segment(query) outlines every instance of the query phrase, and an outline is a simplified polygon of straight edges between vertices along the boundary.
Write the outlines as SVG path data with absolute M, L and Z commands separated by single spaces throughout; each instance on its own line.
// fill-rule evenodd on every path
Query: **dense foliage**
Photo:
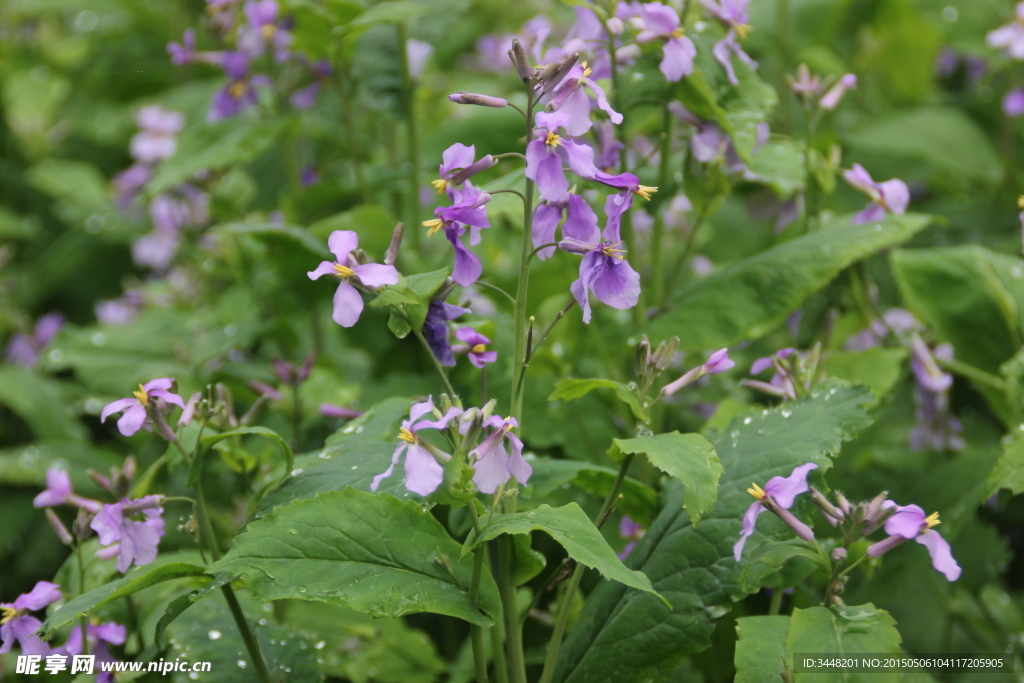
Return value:
M 47 680 L 94 680 L 71 669 L 75 654 L 106 662 L 211 662 L 210 672 L 172 671 L 173 680 L 584 683 L 599 681 L 1020 680 L 1024 660 L 1024 271 L 1020 182 L 1024 5 L 1004 0 L 719 0 L 508 2 L 439 0 L 6 0 L 0 7 L 0 488 L 0 679 L 21 681 L 30 654 Z M 804 654 L 1004 655 L 1018 673 L 910 671 L 808 675 L 799 664 Z M 113 674 L 96 669 L 95 680 L 163 680 L 159 673 Z

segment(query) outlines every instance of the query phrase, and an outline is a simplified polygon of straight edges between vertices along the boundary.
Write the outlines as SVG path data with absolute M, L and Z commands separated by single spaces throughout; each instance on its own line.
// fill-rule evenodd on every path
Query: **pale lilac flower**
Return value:
M 601 238 L 596 214 L 586 201 L 580 195 L 570 194 L 565 202 L 542 202 L 537 206 L 532 223 L 532 242 L 537 246 L 554 242 L 557 228 L 565 215 L 565 222 L 562 228 L 563 237 L 570 238 L 585 242 L 597 242 Z M 539 259 L 544 260 L 551 257 L 555 251 L 555 246 L 539 250 L 537 255 Z
M 516 419 L 511 417 L 504 419 L 497 416 L 492 416 L 485 422 L 485 426 L 492 427 L 493 431 L 476 447 L 469 454 L 469 459 L 475 470 L 473 481 L 481 492 L 491 495 L 502 485 L 514 477 L 519 484 L 526 484 L 532 473 L 532 468 L 522 457 L 523 444 L 519 438 L 509 430 L 518 427 Z M 511 454 L 505 447 L 506 440 L 511 446 Z
M 97 674 L 95 683 L 114 683 L 115 679 L 112 672 L 102 670 L 98 665 L 116 661 L 110 654 L 107 645 L 121 646 L 126 642 L 126 630 L 124 626 L 111 621 L 104 624 L 88 624 L 86 630 L 90 653 L 95 656 Z M 60 651 L 72 655 L 78 655 L 83 652 L 82 633 L 81 629 L 76 626 L 72 630 Z
M 485 364 L 497 361 L 497 351 L 487 351 L 487 345 L 491 343 L 490 339 L 481 334 L 471 327 L 462 327 L 455 331 L 455 335 L 463 344 L 452 348 L 455 353 L 467 352 L 471 364 L 479 368 L 483 368 Z
M 163 496 L 153 495 L 133 500 L 126 498 L 117 503 L 105 505 L 90 522 L 90 527 L 97 532 L 100 544 L 106 547 L 97 552 L 97 557 L 107 558 L 117 556 L 116 569 L 123 574 L 131 565 L 142 566 L 152 563 L 156 558 L 160 539 L 164 534 L 163 508 L 162 508 Z M 134 520 L 132 516 L 142 513 L 143 520 Z
M 33 367 L 36 363 L 40 353 L 64 325 L 64 316 L 58 313 L 51 313 L 43 316 L 39 319 L 31 333 L 17 333 L 11 337 L 5 351 L 5 360 L 9 363 L 16 364 L 29 368 Z
M 645 534 L 643 527 L 629 517 L 624 515 L 620 521 L 619 528 L 619 536 L 629 541 L 617 555 L 620 560 L 625 560 Z
M 796 79 L 789 75 L 786 78 L 793 92 L 805 100 L 820 94 L 822 86 L 821 79 L 813 75 L 809 68 L 806 64 L 802 63 L 798 66 Z
M 836 84 L 831 87 L 819 101 L 820 107 L 827 111 L 831 111 L 835 109 L 849 90 L 855 88 L 857 83 L 857 77 L 853 74 L 846 74 L 840 78 Z
M 198 405 L 202 398 L 202 392 L 194 392 L 186 402 L 183 412 L 178 421 L 178 426 L 186 426 L 190 423 L 194 416 Z
M 131 436 L 139 430 L 147 420 L 147 408 L 153 399 L 160 399 L 167 403 L 184 408 L 184 403 L 181 397 L 167 390 L 173 387 L 174 380 L 170 378 L 159 378 L 140 385 L 138 390 L 133 392 L 135 398 L 125 398 L 114 401 L 105 406 L 101 412 L 101 423 L 105 421 L 112 414 L 124 411 L 123 415 L 118 421 L 118 429 L 125 436 Z
M 812 530 L 789 512 L 797 496 L 808 491 L 807 477 L 809 472 L 819 466 L 813 463 L 808 463 L 793 469 L 789 477 L 776 476 L 770 479 L 763 490 L 756 483 L 747 491 L 757 499 L 744 514 L 740 538 L 734 546 L 734 559 L 740 561 L 746 540 L 753 534 L 757 518 L 764 510 L 769 510 L 777 515 L 793 529 L 800 538 L 809 541 L 814 539 Z
M 467 146 L 461 143 L 455 143 L 445 150 L 439 170 L 439 178 L 430 182 L 440 194 L 447 192 L 451 200 L 456 201 L 455 191 L 472 176 L 495 165 L 497 161 L 490 155 L 486 155 L 479 160 L 475 159 L 475 145 Z
M 1005 115 L 1012 118 L 1016 118 L 1024 115 L 1024 89 L 1016 88 L 1009 91 L 1004 97 L 1002 101 L 1002 107 Z
M 80 496 L 73 492 L 71 481 L 67 471 L 52 467 L 47 470 L 46 481 L 47 487 L 33 499 L 33 506 L 37 508 L 47 508 L 66 504 L 76 506 L 92 513 L 98 512 L 101 506 L 97 501 Z
M 796 384 L 789 365 L 784 362 L 788 357 L 794 354 L 801 355 L 795 348 L 783 348 L 771 356 L 759 358 L 752 365 L 750 371 L 752 375 L 757 375 L 771 367 L 776 371 L 768 383 L 757 380 L 741 380 L 740 384 L 781 398 L 785 400 L 796 400 Z
M 617 309 L 624 310 L 631 308 L 637 304 L 640 292 L 640 276 L 627 262 L 618 248 L 621 242 L 614 243 L 602 242 L 597 244 L 581 242 L 570 238 L 561 241 L 558 247 L 566 251 L 584 254 L 580 267 L 579 278 L 571 284 L 570 290 L 583 310 L 583 323 L 589 323 L 591 318 L 590 291 L 602 302 Z
M 476 63 L 478 68 L 488 71 L 501 72 L 507 70 L 510 64 L 507 54 L 512 47 L 513 35 L 504 35 L 500 36 L 490 35 L 484 35 L 477 40 L 476 47 L 477 58 Z
M 413 39 L 406 40 L 406 51 L 410 78 L 415 81 L 419 81 L 422 77 L 425 70 L 427 61 L 434 52 L 434 47 L 428 43 Z
M 36 635 L 42 625 L 39 619 L 28 613 L 42 610 L 51 604 L 61 599 L 62 595 L 58 585 L 47 581 L 39 581 L 29 593 L 19 595 L 13 603 L 0 603 L 0 654 L 6 654 L 17 641 L 23 655 L 40 655 L 45 656 L 51 653 L 51 649 Z
M 185 118 L 182 113 L 164 108 L 158 105 L 152 105 L 141 108 L 134 119 L 141 130 L 132 137 L 130 144 L 130 153 L 133 158 L 144 164 L 154 164 L 172 156 L 177 151 L 177 136 L 184 127 Z
M 467 181 L 461 190 L 449 187 L 448 191 L 454 202 L 450 207 L 438 207 L 434 212 L 435 218 L 421 223 L 428 228 L 427 237 L 443 229 L 446 237 L 453 247 L 455 254 L 455 263 L 452 274 L 453 280 L 464 287 L 475 283 L 482 273 L 482 265 L 478 257 L 466 248 L 461 241 L 467 226 L 472 228 L 469 244 L 476 245 L 481 241 L 480 230 L 491 227 L 485 208 L 491 197 L 488 193 L 476 189 Z
M 363 285 L 372 288 L 397 284 L 399 280 L 399 273 L 393 266 L 368 263 L 360 265 L 350 253 L 358 247 L 358 235 L 353 231 L 336 230 L 329 236 L 328 243 L 329 248 L 336 258 L 336 262 L 322 261 L 316 269 L 307 273 L 311 281 L 327 275 L 338 280 L 339 284 L 334 296 L 332 317 L 336 323 L 344 327 L 352 327 L 357 322 L 364 307 L 362 296 L 349 281 L 354 277 Z
M 565 77 L 555 89 L 548 104 L 549 110 L 563 112 L 568 115 L 563 125 L 567 134 L 571 136 L 583 135 L 592 128 L 591 113 L 591 100 L 584 90 L 584 86 L 590 89 L 596 99 L 598 107 L 606 113 L 613 124 L 620 124 L 623 119 L 621 114 L 612 109 L 602 88 L 590 78 L 592 70 L 584 63 L 573 66 Z
M 124 326 L 129 324 L 134 320 L 145 303 L 141 293 L 137 290 L 128 290 L 120 299 L 100 300 L 94 305 L 94 311 L 97 319 L 101 324 L 119 326 Z
M 172 63 L 179 66 L 190 63 L 194 58 L 196 53 L 195 30 L 191 28 L 185 30 L 181 45 L 173 41 L 167 45 L 167 50 L 170 55 Z
M 911 364 L 915 379 L 920 386 L 928 391 L 935 393 L 943 393 L 949 390 L 954 382 L 951 374 L 943 371 L 938 365 L 927 345 L 919 337 L 915 336 L 910 340 Z M 952 348 L 949 344 L 943 346 L 941 356 L 952 357 Z M 935 354 L 940 355 L 938 347 Z
M 737 34 L 735 30 L 730 30 L 724 38 L 716 43 L 712 49 L 712 54 L 725 70 L 728 80 L 734 85 L 739 85 L 739 80 L 735 72 L 732 62 L 734 56 L 738 58 L 752 70 L 756 70 L 758 66 L 757 62 L 747 55 L 737 41 Z
M 626 146 L 616 138 L 614 124 L 609 121 L 600 121 L 595 124 L 595 130 L 598 141 L 599 152 L 594 165 L 603 172 L 611 172 L 619 163 L 621 150 Z
M 276 62 L 285 62 L 289 55 L 288 49 L 294 39 L 287 29 L 291 22 L 278 21 L 279 8 L 276 0 L 252 0 L 245 4 L 244 11 L 248 24 L 239 28 L 237 42 L 239 50 L 252 58 L 257 58 L 263 55 L 268 46 L 273 49 Z
M 684 35 L 684 30 L 680 23 L 680 19 L 674 8 L 658 2 L 641 4 L 640 15 L 644 28 L 637 36 L 637 42 L 645 43 L 657 40 L 664 40 L 663 57 L 659 68 L 668 81 L 677 82 L 692 72 L 694 59 L 696 55 L 696 48 L 692 41 Z
M 852 169 L 843 172 L 843 177 L 851 186 L 867 195 L 871 200 L 869 206 L 854 216 L 850 223 L 855 225 L 883 219 L 887 212 L 899 215 L 904 213 L 909 203 L 910 196 L 908 187 L 902 180 L 892 179 L 879 183 L 874 181 L 865 169 L 859 164 L 854 164 Z
M 912 365 L 915 381 L 915 425 L 908 438 L 911 450 L 931 449 L 936 451 L 959 450 L 964 449 L 965 443 L 961 435 L 962 427 L 960 422 L 951 412 L 949 404 L 949 391 L 953 380 L 952 376 L 939 368 L 927 346 L 915 335 L 910 341 Z M 934 348 L 934 356 L 949 360 L 953 359 L 953 347 L 948 344 L 941 344 Z
M 569 185 L 563 170 L 563 164 L 567 164 L 576 174 L 585 179 L 595 179 L 600 172 L 594 165 L 594 150 L 585 144 L 561 137 L 557 132 L 559 128 L 565 128 L 570 122 L 570 113 L 563 111 L 556 112 L 537 112 L 535 122 L 534 139 L 528 144 L 526 154 L 527 160 L 526 177 L 536 182 L 538 191 L 542 198 L 551 202 L 559 203 L 567 200 Z
M 687 385 L 706 375 L 720 374 L 734 368 L 736 363 L 729 358 L 727 348 L 723 348 L 711 354 L 705 363 L 690 370 L 676 380 L 664 386 L 661 391 L 661 395 L 671 396 Z
M 126 210 L 132 203 L 139 193 L 152 179 L 153 171 L 151 167 L 145 164 L 136 163 L 113 178 L 112 183 L 117 204 L 122 211 Z
M 422 331 L 427 343 L 435 357 L 442 366 L 450 367 L 456 364 L 450 341 L 450 332 L 448 323 L 462 315 L 470 313 L 470 309 L 457 306 L 441 301 L 432 301 L 429 305 Z
M 363 411 L 336 405 L 324 403 L 319 406 L 319 412 L 323 417 L 346 419 L 354 419 L 362 415 Z
M 391 463 L 386 471 L 374 477 L 371 483 L 371 490 L 376 491 L 381 481 L 390 476 L 404 453 L 405 457 L 404 470 L 406 487 L 411 491 L 425 497 L 433 492 L 443 482 L 443 468 L 431 453 L 416 439 L 416 433 L 423 429 L 445 429 L 450 421 L 461 413 L 460 409 L 453 407 L 436 422 L 422 419 L 434 410 L 431 396 L 427 401 L 411 405 L 409 419 L 402 422 L 398 437 L 402 442 L 394 451 Z
M 988 45 L 994 49 L 1003 49 L 1012 59 L 1024 61 L 1024 2 L 1018 2 L 1015 8 L 1015 15 L 1014 20 L 988 33 L 986 39 Z
M 886 520 L 884 528 L 889 537 L 870 546 L 867 551 L 869 557 L 876 558 L 911 538 L 928 549 L 935 569 L 944 574 L 948 581 L 956 581 L 961 573 L 961 568 L 953 557 L 948 542 L 932 528 L 940 523 L 938 512 L 926 516 L 922 508 L 916 505 L 900 506 L 888 499 L 882 506 L 886 509 L 894 508 L 896 512 Z

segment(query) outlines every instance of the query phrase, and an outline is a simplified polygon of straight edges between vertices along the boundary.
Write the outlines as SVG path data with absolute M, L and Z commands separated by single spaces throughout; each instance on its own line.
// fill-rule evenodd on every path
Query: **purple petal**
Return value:
M 917 543 L 926 546 L 931 556 L 933 567 L 940 572 L 944 574 L 948 581 L 955 581 L 961 576 L 961 568 L 952 556 L 948 542 L 936 531 L 929 529 L 916 538 Z
M 910 197 L 909 189 L 904 181 L 897 179 L 893 179 L 880 183 L 878 188 L 883 200 L 889 211 L 895 214 L 899 215 L 904 213 L 909 203 Z
M 493 433 L 474 451 L 478 458 L 473 464 L 475 472 L 473 480 L 479 490 L 486 494 L 493 494 L 500 485 L 508 481 L 510 475 L 508 467 L 508 456 L 504 448 L 500 437 L 492 441 Z
M 145 422 L 147 417 L 146 408 L 137 401 L 134 402 L 137 404 L 127 409 L 117 423 L 118 428 L 121 434 L 125 436 L 132 436 L 140 429 Z
M 618 243 L 621 239 L 620 230 L 621 216 L 632 206 L 633 192 L 627 191 L 609 195 L 605 204 L 605 212 L 607 217 L 606 226 L 603 232 L 603 240 L 610 243 Z
M 562 167 L 562 160 L 559 154 L 552 152 L 546 154 L 536 160 L 534 170 L 537 189 L 542 198 L 552 203 L 564 203 L 567 199 L 569 184 Z M 546 148 L 546 143 L 535 141 L 528 146 L 528 158 L 530 147 L 534 146 L 534 142 L 538 142 Z M 561 146 L 567 144 L 563 142 Z
M 353 231 L 341 230 L 337 230 L 332 232 L 328 239 L 328 245 L 331 253 L 335 255 L 337 263 L 345 264 L 349 253 L 358 247 L 358 235 Z
M 885 209 L 878 203 L 872 202 L 863 210 L 851 217 L 851 225 L 858 225 L 870 222 L 879 221 L 884 219 L 886 215 Z
M 456 330 L 455 335 L 458 339 L 471 347 L 480 344 L 489 344 L 490 340 L 471 327 L 463 327 Z
M 404 466 L 406 488 L 422 496 L 427 496 L 439 487 L 443 480 L 443 468 L 428 451 L 411 443 L 407 450 Z
M 756 501 L 748 508 L 743 518 L 741 534 L 733 549 L 735 561 L 739 562 L 742 556 L 743 549 L 747 540 L 754 531 L 757 517 L 766 509 L 760 502 Z
M 1024 89 L 1016 88 L 1009 91 L 1004 97 L 1002 101 L 1003 110 L 1006 116 L 1014 118 L 1024 115 Z
M 580 265 L 579 278 L 570 285 L 570 290 L 580 306 L 582 311 L 582 319 L 584 323 L 589 323 L 591 318 L 591 309 L 589 301 L 589 292 L 591 285 L 599 270 L 603 268 L 600 251 L 591 251 L 584 255 Z
M 851 169 L 843 172 L 843 176 L 848 184 L 866 194 L 871 195 L 876 189 L 876 184 L 864 167 L 857 163 L 854 163 Z
M 326 275 L 334 275 L 336 272 L 334 268 L 334 263 L 327 261 L 322 261 L 314 271 L 308 271 L 307 274 L 311 280 L 315 280 Z
M 509 432 L 505 435 L 511 446 L 511 453 L 508 459 L 507 464 L 509 472 L 514 476 L 519 484 L 527 484 L 529 479 L 532 474 L 532 467 L 522 458 L 523 442 L 514 434 Z
M 168 390 L 172 388 L 174 382 L 173 378 L 157 378 L 159 379 L 154 379 L 144 384 L 143 387 L 144 391 L 149 392 L 156 390 Z
M 407 444 L 402 443 L 395 449 L 390 466 L 382 473 L 373 478 L 370 487 L 372 491 L 376 492 L 382 480 L 388 478 L 392 473 L 400 458 L 401 454 L 405 451 Z
M 122 535 L 123 515 L 122 511 L 123 503 L 120 502 L 103 506 L 90 523 L 90 527 L 98 533 L 100 545 L 108 546 L 115 542 L 120 540 Z
M 333 312 L 332 317 L 335 322 L 343 327 L 351 327 L 355 325 L 361 314 L 364 304 L 360 294 L 348 281 L 341 281 L 333 298 Z
M 577 87 L 559 104 L 559 111 L 568 114 L 565 126 L 565 132 L 571 136 L 580 136 L 588 132 L 592 126 L 590 99 L 581 87 Z
M 664 35 L 668 35 L 678 28 L 680 24 L 679 16 L 673 8 L 657 2 L 641 4 L 640 12 L 640 16 L 646 29 Z
M 782 508 L 789 509 L 794 503 L 796 496 L 808 490 L 807 477 L 809 472 L 819 466 L 814 463 L 808 463 L 794 468 L 790 476 L 785 478 L 777 476 L 769 480 L 764 489 L 765 493 L 771 497 Z
M 547 244 L 555 241 L 555 234 L 562 215 L 562 210 L 560 206 L 545 203 L 541 203 L 535 211 L 532 223 L 532 238 L 535 245 Z M 537 257 L 542 260 L 549 258 L 554 254 L 556 247 L 549 247 L 539 251 Z
M 763 357 L 755 360 L 750 369 L 750 374 L 755 375 L 759 374 L 768 368 L 772 366 L 773 356 Z
M 61 599 L 62 596 L 59 585 L 46 581 L 38 581 L 31 591 L 25 594 L 20 595 L 13 603 L 14 608 L 18 610 L 38 611 Z
M 580 195 L 570 195 L 566 213 L 566 221 L 563 227 L 563 236 L 585 242 L 597 242 L 600 238 L 597 216 L 587 202 Z
M 606 261 L 606 270 L 593 280 L 592 288 L 596 297 L 605 304 L 617 309 L 624 310 L 631 308 L 637 304 L 640 292 L 640 276 L 625 260 L 621 260 L 610 257 L 604 257 Z
M 678 38 L 672 38 L 663 47 L 663 57 L 659 68 L 669 82 L 676 82 L 692 73 L 694 60 L 696 56 L 696 48 L 692 41 L 685 36 Z
M 125 626 L 112 622 L 92 627 L 91 625 L 89 630 L 93 630 L 96 635 L 97 639 L 115 645 L 123 645 L 126 640 L 126 630 Z
M 178 395 L 161 389 L 158 389 L 148 392 L 149 396 L 159 398 L 168 403 L 176 405 L 184 409 L 185 405 L 183 399 Z
M 293 92 L 289 97 L 289 101 L 295 109 L 304 110 L 311 109 L 315 104 L 321 89 L 320 83 L 316 82 Z
M 355 274 L 363 284 L 372 287 L 379 287 L 385 285 L 394 285 L 398 283 L 399 279 L 399 273 L 393 266 L 370 263 L 356 266 L 353 270 Z
M 415 423 L 423 417 L 433 411 L 434 405 L 432 401 L 432 397 L 428 397 L 429 400 L 413 404 L 410 408 L 410 423 Z
M 914 539 L 920 534 L 923 527 L 927 525 L 926 516 L 922 508 L 916 505 L 897 506 L 897 512 L 887 519 L 884 527 L 887 534 L 901 536 L 907 539 Z
M 453 171 L 466 168 L 474 162 L 475 156 L 475 146 L 467 146 L 461 143 L 455 143 L 443 152 L 440 170 L 440 175 L 444 177 L 448 176 Z
M 584 179 L 593 179 L 598 175 L 599 171 L 594 164 L 594 150 L 588 145 L 570 140 L 563 139 L 559 147 L 565 157 L 568 164 L 572 171 Z
M 735 367 L 735 362 L 728 357 L 728 349 L 724 348 L 713 353 L 708 359 L 704 365 L 704 371 L 708 374 L 719 374 Z
M 39 508 L 62 505 L 73 492 L 69 474 L 64 470 L 49 467 L 46 477 L 47 489 L 36 496 L 33 502 L 34 507 Z
M 712 49 L 712 53 L 714 57 L 720 64 L 723 68 L 730 83 L 734 85 L 738 85 L 739 81 L 736 75 L 731 61 L 732 49 L 735 39 L 735 35 L 731 30 L 725 38 L 715 43 Z
M 690 147 L 695 159 L 703 163 L 707 163 L 715 159 L 724 149 L 729 141 L 727 134 L 716 123 L 705 123 L 691 139 Z
M 125 521 L 123 527 L 118 558 L 115 566 L 118 571 L 125 573 L 132 564 L 139 566 L 150 564 L 156 559 L 160 535 L 157 531 L 150 526 L 142 522 Z
M 460 240 L 466 229 L 460 227 L 456 227 L 451 229 L 445 228 L 445 234 L 455 251 L 455 263 L 452 275 L 453 280 L 461 286 L 470 286 L 478 280 L 482 272 L 482 265 L 478 257 L 466 248 Z

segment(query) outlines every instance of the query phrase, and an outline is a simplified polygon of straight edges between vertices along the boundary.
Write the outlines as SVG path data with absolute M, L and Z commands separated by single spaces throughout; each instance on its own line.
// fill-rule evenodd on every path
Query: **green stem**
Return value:
M 551 683 L 554 672 L 554 666 L 571 609 L 571 605 L 585 570 L 585 565 L 577 564 L 559 610 L 554 631 L 549 646 L 540 683 Z M 615 503 L 618 497 L 620 488 L 626 476 L 634 455 L 630 454 L 625 457 L 620 467 L 620 471 L 595 520 L 595 524 L 599 529 L 603 524 Z
M 780 614 L 783 594 L 781 586 L 775 588 L 771 598 L 769 610 L 769 615 L 775 616 Z
M 529 268 L 531 259 L 533 204 L 535 185 L 532 180 L 527 179 L 524 201 L 523 230 L 520 270 L 515 299 L 514 318 L 514 337 L 513 376 L 511 403 L 511 416 L 515 418 L 522 428 L 522 383 L 520 378 L 525 371 L 524 365 L 526 350 L 526 307 L 528 295 Z M 534 100 L 533 90 L 528 88 L 528 97 L 526 131 L 526 139 L 531 140 L 531 121 L 533 116 Z
M 933 354 L 933 356 L 936 362 L 954 373 L 971 380 L 977 383 L 991 388 L 997 391 L 1004 392 L 1006 389 L 1005 381 L 998 377 L 973 366 L 954 359 L 945 359 Z
M 445 390 L 448 395 L 453 397 L 457 395 L 452 386 L 443 367 L 438 361 L 426 340 L 423 336 L 422 331 L 418 329 L 413 329 L 414 334 L 421 345 L 442 382 Z
M 704 223 L 706 212 L 706 204 L 701 208 L 686 240 L 683 250 L 675 262 L 668 275 L 668 279 L 664 293 L 662 309 L 664 309 L 672 295 L 672 289 L 675 285 L 679 273 L 685 265 L 686 260 L 691 253 L 697 233 Z
M 81 543 L 79 539 L 75 546 L 79 584 L 79 595 L 85 593 L 85 577 L 84 564 L 82 556 Z M 88 629 L 88 620 L 86 616 L 81 616 L 80 623 L 82 646 L 82 652 L 85 656 L 89 654 Z
M 511 536 L 506 534 L 499 537 L 496 541 L 498 548 L 498 584 L 502 605 L 503 621 L 505 630 L 509 677 L 510 683 L 526 683 L 525 661 L 522 642 L 522 630 L 519 621 L 515 580 L 512 571 L 512 547 Z
M 408 195 L 407 226 L 417 226 L 420 222 L 418 133 L 414 102 L 415 92 L 415 84 L 411 76 L 409 68 L 408 51 L 406 47 L 407 34 L 405 24 L 400 21 L 396 26 L 401 54 L 403 77 L 403 87 L 406 97 L 405 115 L 407 131 L 408 181 L 409 185 Z M 413 228 L 412 235 L 414 248 L 419 248 L 419 232 Z
M 664 233 L 665 223 L 665 215 L 667 208 L 667 196 L 673 190 L 669 186 L 671 179 L 671 145 L 674 117 L 669 110 L 667 101 L 663 109 L 663 128 L 660 154 L 659 177 L 659 191 L 665 193 L 655 214 L 650 248 L 652 265 L 651 278 L 652 300 L 660 305 L 663 299 L 661 292 L 663 276 L 663 262 L 661 244 Z
M 370 201 L 370 195 L 362 165 L 359 137 L 355 125 L 353 114 L 353 108 L 356 100 L 354 94 L 349 86 L 351 82 L 351 74 L 347 63 L 344 57 L 344 46 L 339 44 L 337 50 L 337 67 L 336 71 L 339 91 L 342 101 L 342 122 L 353 165 L 354 172 L 361 199 L 365 203 Z
M 811 217 L 815 209 L 816 199 L 816 185 L 813 173 L 813 147 L 814 125 L 810 111 L 805 107 L 804 111 L 805 131 L 804 161 L 805 171 L 805 190 L 804 233 L 810 233 Z
M 499 620 L 489 629 L 491 637 L 492 647 L 492 654 L 494 661 L 494 670 L 497 683 L 509 683 L 508 669 L 504 646 L 504 634 L 503 623 Z M 492 568 L 491 555 L 484 549 L 480 549 L 484 551 L 485 561 L 490 571 Z
M 487 670 L 487 659 L 485 650 L 483 629 L 479 625 L 471 624 L 471 639 L 476 675 L 476 683 L 487 683 L 488 679 Z M 470 588 L 470 597 L 474 609 L 479 609 L 479 592 L 483 566 L 486 551 L 486 547 L 479 547 L 474 551 L 473 570 Z M 471 500 L 469 506 L 475 532 L 478 537 L 480 532 L 478 513 L 475 508 L 475 500 Z

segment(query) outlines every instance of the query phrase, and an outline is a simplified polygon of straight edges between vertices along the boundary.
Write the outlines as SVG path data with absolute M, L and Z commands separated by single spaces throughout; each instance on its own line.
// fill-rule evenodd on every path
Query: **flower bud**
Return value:
M 389 245 L 385 253 L 383 264 L 393 266 L 397 259 L 404 234 L 404 223 L 399 222 L 394 228 Z
M 621 35 L 624 29 L 624 23 L 619 17 L 611 17 L 606 24 L 609 33 L 616 36 Z
M 857 77 L 853 74 L 846 74 L 818 101 L 821 108 L 827 111 L 834 110 L 842 100 L 847 92 L 856 86 L 857 82 Z
M 517 39 L 513 39 L 512 48 L 507 52 L 510 58 L 515 67 L 520 78 L 524 82 L 528 82 L 532 80 L 534 76 L 533 68 L 530 64 L 525 50 Z
M 69 546 L 74 545 L 74 538 L 70 531 L 65 526 L 55 512 L 51 508 L 46 508 L 45 513 L 46 517 L 62 544 Z
M 812 500 L 819 508 L 831 525 L 835 526 L 845 518 L 844 512 L 832 505 L 822 493 L 812 487 L 810 493 Z
M 663 371 L 668 368 L 674 358 L 679 341 L 679 337 L 677 336 L 666 342 L 662 341 L 655 352 L 652 360 L 658 370 Z
M 461 91 L 449 95 L 449 100 L 454 103 L 458 104 L 473 105 L 497 108 L 503 108 L 507 106 L 507 100 L 497 97 L 482 94 L 470 93 L 461 92 Z
M 487 155 L 452 175 L 448 181 L 450 185 L 460 185 L 478 172 L 485 170 L 493 166 L 498 162 L 492 155 Z
M 109 492 L 113 490 L 113 485 L 112 480 L 95 470 L 90 468 L 87 471 L 88 476 L 103 490 Z
M 431 301 L 445 301 L 450 294 L 454 291 L 457 286 L 453 279 L 449 276 L 431 298 Z
M 802 539 L 806 541 L 813 541 L 815 537 L 810 527 L 798 519 L 788 510 L 779 506 L 773 502 L 766 506 L 770 511 L 774 513 L 781 519 Z
M 645 334 L 637 346 L 636 355 L 635 374 L 639 377 L 648 375 L 649 367 L 652 363 L 652 354 L 649 340 Z
M 664 386 L 660 393 L 665 396 L 672 396 L 687 385 L 700 378 L 704 373 L 704 369 L 702 365 L 690 370 L 676 380 Z
M 848 556 L 848 552 L 845 548 L 837 547 L 831 553 L 831 557 L 833 561 L 840 562 L 845 560 Z
M 492 415 L 497 404 L 497 399 L 491 399 L 482 407 L 481 412 L 485 421 L 487 419 Z
M 849 515 L 852 510 L 852 506 L 846 498 L 840 491 L 836 491 L 835 496 L 840 508 L 845 514 Z
M 577 62 L 580 56 L 579 52 L 574 52 L 564 56 L 559 60 L 545 66 L 540 72 L 538 76 L 538 80 L 542 88 L 545 92 L 549 92 L 558 86 Z
M 581 254 L 584 255 L 596 249 L 599 245 L 571 238 L 566 238 L 558 242 L 558 249 L 571 253 Z

